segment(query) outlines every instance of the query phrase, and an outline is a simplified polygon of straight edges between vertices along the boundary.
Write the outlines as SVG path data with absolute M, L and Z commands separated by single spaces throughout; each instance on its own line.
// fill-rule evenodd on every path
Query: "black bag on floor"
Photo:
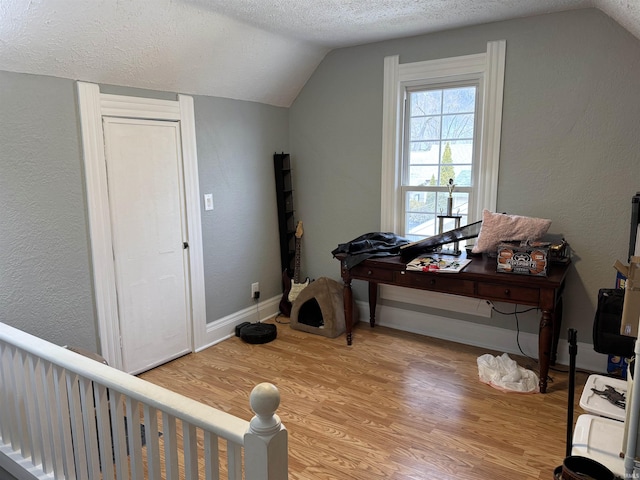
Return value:
M 620 356 L 626 358 L 631 358 L 634 354 L 634 348 L 635 338 L 620 334 L 624 296 L 624 289 L 600 289 L 598 293 L 598 300 L 597 309 L 593 326 L 593 340 L 594 350 L 599 353 Z

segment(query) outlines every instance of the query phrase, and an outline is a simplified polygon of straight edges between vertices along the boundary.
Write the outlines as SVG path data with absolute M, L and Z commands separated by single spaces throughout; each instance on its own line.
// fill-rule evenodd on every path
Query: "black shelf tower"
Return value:
M 295 243 L 295 231 L 292 178 L 290 155 L 285 153 L 274 153 L 274 166 L 276 186 L 278 217 L 280 245 L 281 265 L 283 273 L 286 269 L 292 275 L 294 271 Z

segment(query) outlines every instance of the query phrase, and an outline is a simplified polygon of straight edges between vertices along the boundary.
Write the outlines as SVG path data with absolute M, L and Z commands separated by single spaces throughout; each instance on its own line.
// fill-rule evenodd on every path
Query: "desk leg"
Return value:
M 352 344 L 353 315 L 353 305 L 351 283 L 351 278 L 343 278 L 344 283 L 343 292 L 344 307 L 345 319 L 345 326 L 347 342 L 347 346 Z
M 549 310 L 543 310 L 540 323 L 539 338 L 539 364 L 540 368 L 539 387 L 541 393 L 546 393 L 549 368 L 553 346 L 554 329 L 553 312 Z
M 368 286 L 369 288 L 369 304 L 370 322 L 370 326 L 373 327 L 375 326 L 375 316 L 377 301 L 378 288 L 378 284 L 370 281 Z

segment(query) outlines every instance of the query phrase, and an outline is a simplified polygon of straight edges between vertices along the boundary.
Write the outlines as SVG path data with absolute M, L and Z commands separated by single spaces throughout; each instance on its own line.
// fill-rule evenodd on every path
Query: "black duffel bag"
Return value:
M 624 297 L 624 289 L 600 289 L 598 293 L 598 304 L 593 326 L 593 340 L 594 350 L 599 353 L 629 358 L 634 355 L 634 348 L 635 338 L 625 335 L 620 335 Z

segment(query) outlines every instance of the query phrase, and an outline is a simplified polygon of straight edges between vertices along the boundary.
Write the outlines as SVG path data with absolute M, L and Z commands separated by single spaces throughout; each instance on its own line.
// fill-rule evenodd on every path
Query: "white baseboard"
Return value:
M 244 322 L 249 322 L 254 323 L 258 321 L 262 322 L 276 315 L 279 311 L 279 304 L 282 297 L 277 296 L 260 302 L 255 306 L 249 307 L 228 316 L 219 319 L 206 325 L 206 330 L 204 344 L 196 346 L 196 352 L 200 351 L 229 338 L 235 336 L 235 326 Z
M 483 348 L 516 355 L 521 355 L 518 345 L 518 341 L 526 355 L 537 358 L 538 346 L 538 334 L 520 332 L 517 340 L 516 331 L 459 320 L 382 305 L 378 305 L 376 313 L 376 324 L 387 327 Z M 235 326 L 246 321 L 252 322 L 263 321 L 276 315 L 279 310 L 280 295 L 259 303 L 258 307 L 250 307 L 207 324 L 204 344 L 196 347 L 197 352 L 235 336 Z M 578 353 L 576 359 L 576 368 L 596 372 L 607 372 L 607 356 L 594 352 L 592 344 L 578 342 Z M 568 343 L 561 339 L 558 351 L 558 364 L 569 365 Z M 368 324 L 369 312 L 368 303 L 358 301 L 356 304 L 360 314 L 360 319 Z
M 376 312 L 376 324 L 387 327 L 460 343 L 489 349 L 495 351 L 517 355 L 522 355 L 518 346 L 518 339 L 524 353 L 529 356 L 538 359 L 538 335 L 524 332 L 520 332 L 517 339 L 517 331 L 423 313 L 382 305 L 378 305 Z M 592 344 L 577 342 L 578 352 L 576 359 L 576 368 L 596 372 L 607 372 L 607 356 L 594 351 Z M 563 365 L 569 365 L 568 343 L 562 338 L 559 343 L 557 362 Z M 356 302 L 359 310 L 361 321 L 368 323 L 369 315 L 368 302 Z M 353 344 L 357 344 L 356 338 Z

